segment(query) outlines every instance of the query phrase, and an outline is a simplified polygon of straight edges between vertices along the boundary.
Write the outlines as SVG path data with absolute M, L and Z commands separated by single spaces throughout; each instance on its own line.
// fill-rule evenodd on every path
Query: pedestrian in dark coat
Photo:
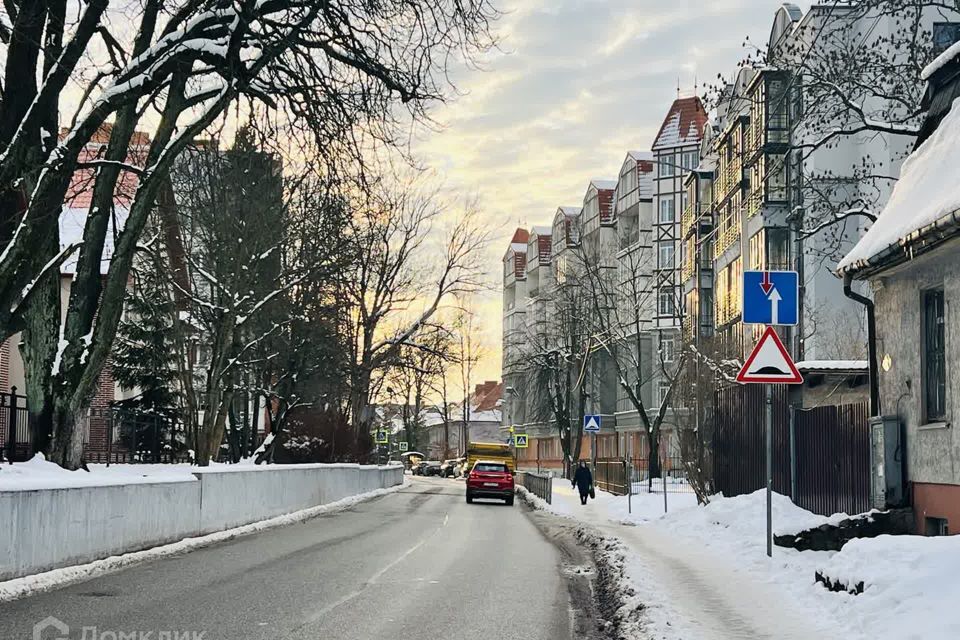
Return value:
M 593 484 L 593 480 L 591 471 L 587 466 L 586 462 L 580 461 L 573 478 L 572 483 L 578 489 L 581 501 L 581 504 L 585 505 L 591 488 Z

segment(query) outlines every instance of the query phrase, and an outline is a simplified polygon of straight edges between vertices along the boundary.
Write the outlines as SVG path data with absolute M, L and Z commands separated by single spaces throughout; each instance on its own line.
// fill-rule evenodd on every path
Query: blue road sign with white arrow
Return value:
M 792 326 L 798 324 L 799 308 L 798 274 L 794 271 L 744 271 L 743 276 L 743 323 L 748 324 L 783 325 Z

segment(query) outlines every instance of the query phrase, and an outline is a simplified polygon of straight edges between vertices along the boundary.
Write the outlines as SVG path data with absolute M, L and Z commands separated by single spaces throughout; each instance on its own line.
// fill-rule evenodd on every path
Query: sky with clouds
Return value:
M 744 54 L 744 38 L 765 43 L 780 3 L 773 0 L 498 0 L 504 15 L 493 27 L 502 41 L 500 51 L 485 56 L 480 69 L 459 69 L 453 77 L 462 95 L 433 114 L 440 128 L 420 134 L 415 145 L 419 155 L 453 190 L 476 195 L 494 233 L 489 259 L 493 290 L 476 303 L 486 351 L 477 378 L 500 378 L 500 260 L 516 227 L 548 223 L 558 205 L 580 204 L 590 177 L 614 177 L 628 149 L 648 150 L 679 86 L 689 95 L 696 84 L 715 83 L 718 73 L 730 78 Z

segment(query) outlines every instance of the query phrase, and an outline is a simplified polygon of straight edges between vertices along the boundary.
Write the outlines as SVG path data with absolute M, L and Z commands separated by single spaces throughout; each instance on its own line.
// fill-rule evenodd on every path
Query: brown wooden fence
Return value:
M 866 402 L 846 405 L 794 410 L 793 431 L 793 457 L 791 461 L 791 411 L 785 386 L 775 386 L 773 396 L 773 489 L 779 493 L 790 496 L 798 506 L 825 515 L 841 512 L 852 514 L 868 510 L 870 485 L 868 406 Z M 765 472 L 764 389 L 760 384 L 722 389 L 717 393 L 713 447 L 714 479 L 717 490 L 728 496 L 750 493 L 766 486 Z
M 793 502 L 806 509 L 821 514 L 844 512 L 851 514 L 867 511 L 870 507 L 870 466 L 869 411 L 868 402 L 846 405 L 820 407 L 808 410 L 795 410 L 796 474 L 796 495 Z

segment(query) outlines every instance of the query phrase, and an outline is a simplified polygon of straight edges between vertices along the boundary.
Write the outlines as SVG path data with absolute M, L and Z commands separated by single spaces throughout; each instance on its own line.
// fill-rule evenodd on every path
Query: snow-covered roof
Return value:
M 886 206 L 867 232 L 847 255 L 838 264 L 838 271 L 853 271 L 863 268 L 889 250 L 893 250 L 925 235 L 934 228 L 951 224 L 960 224 L 960 129 L 960 99 L 958 99 L 935 131 L 903 164 L 901 175 Z
M 667 115 L 653 144 L 652 149 L 656 150 L 699 143 L 705 126 L 707 122 L 707 114 L 702 102 L 699 97 L 694 96 L 690 98 L 680 98 L 674 101 Z
M 519 243 L 511 243 L 510 247 L 513 251 L 518 252 L 526 252 L 527 245 Z
M 644 151 L 631 150 L 627 152 L 629 156 L 635 160 L 640 161 L 653 161 L 653 156 L 652 152 Z
M 599 190 L 614 190 L 618 181 L 609 179 L 594 178 L 590 180 L 590 184 Z
M 532 235 L 543 236 L 548 236 L 552 235 L 552 227 L 548 226 L 536 225 L 531 228 Z
M 869 368 L 869 362 L 865 360 L 805 360 L 796 363 L 797 368 L 801 371 L 862 371 L 866 372 Z
M 578 216 L 582 210 L 582 206 L 562 206 L 558 208 L 560 212 L 569 217 Z
M 939 70 L 954 58 L 960 55 L 960 41 L 952 45 L 941 54 L 937 58 L 924 68 L 921 75 L 921 79 L 925 81 L 935 74 Z

